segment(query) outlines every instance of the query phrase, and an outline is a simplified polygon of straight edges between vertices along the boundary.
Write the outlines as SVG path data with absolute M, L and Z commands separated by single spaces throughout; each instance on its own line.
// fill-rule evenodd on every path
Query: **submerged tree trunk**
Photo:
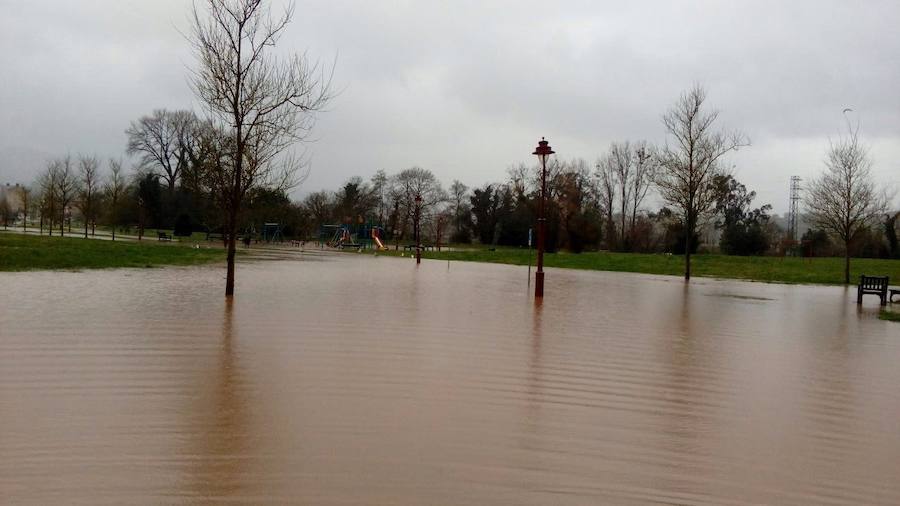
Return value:
M 845 252 L 844 273 L 844 283 L 849 285 L 850 283 L 850 240 L 845 241 Z
M 230 297 L 234 295 L 235 281 L 235 266 L 236 244 L 236 230 L 237 226 L 236 221 L 236 210 L 231 210 L 226 226 L 227 269 L 226 276 L 226 288 L 225 293 L 226 297 Z
M 689 214 L 685 228 L 686 231 L 685 236 L 685 270 L 684 277 L 685 281 L 690 281 L 691 273 L 691 261 L 692 239 L 694 224 Z
M 685 281 L 690 281 L 691 273 L 691 240 L 689 235 L 686 239 L 685 244 L 686 249 L 685 254 L 685 270 L 684 277 Z
M 236 244 L 234 233 L 233 232 L 229 235 L 227 247 L 227 263 L 226 286 L 225 295 L 229 297 L 233 296 L 235 283 L 235 266 Z

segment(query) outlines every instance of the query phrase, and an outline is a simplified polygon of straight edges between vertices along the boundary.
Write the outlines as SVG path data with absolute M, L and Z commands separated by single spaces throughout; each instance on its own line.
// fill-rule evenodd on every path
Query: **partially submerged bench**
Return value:
M 900 289 L 889 289 L 889 302 L 893 303 L 893 297 L 896 295 L 900 295 Z
M 871 294 L 878 295 L 880 299 L 880 304 L 883 306 L 887 304 L 888 296 L 888 291 L 889 277 L 885 276 L 871 276 L 861 275 L 858 287 L 858 298 L 857 303 L 861 305 L 864 294 Z M 891 290 L 891 297 L 896 293 L 900 293 L 900 290 Z
M 422 244 L 418 247 L 419 248 L 424 251 L 434 251 L 435 249 L 434 245 L 426 244 Z M 409 244 L 404 246 L 404 250 L 413 250 L 417 249 L 417 246 L 416 244 Z

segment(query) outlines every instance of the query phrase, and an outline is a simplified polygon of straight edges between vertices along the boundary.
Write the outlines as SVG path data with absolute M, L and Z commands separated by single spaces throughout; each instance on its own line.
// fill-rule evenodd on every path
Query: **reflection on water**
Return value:
M 213 502 L 331 504 L 900 504 L 900 326 L 877 320 L 877 306 L 855 307 L 853 295 L 841 288 L 789 286 L 698 280 L 687 286 L 674 277 L 550 270 L 545 303 L 537 305 L 527 296 L 525 268 L 425 261 L 419 268 L 405 259 L 307 253 L 290 261 L 245 263 L 238 271 L 238 296 L 231 304 L 221 299 L 221 268 L 0 274 L 0 504 L 195 504 Z

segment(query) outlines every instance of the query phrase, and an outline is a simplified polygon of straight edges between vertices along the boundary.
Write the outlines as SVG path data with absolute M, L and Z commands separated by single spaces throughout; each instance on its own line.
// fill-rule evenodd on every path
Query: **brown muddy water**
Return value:
M 417 269 L 409 260 L 365 255 L 306 255 L 294 259 L 239 264 L 237 296 L 232 305 L 224 303 L 222 267 L 0 274 L 0 503 L 5 504 L 383 504 L 409 505 L 688 504 L 900 504 L 900 324 L 879 321 L 874 297 L 858 311 L 854 292 L 842 288 L 774 285 L 696 279 L 687 287 L 677 278 L 550 269 L 544 305 L 536 307 L 528 294 L 524 267 L 426 261 Z

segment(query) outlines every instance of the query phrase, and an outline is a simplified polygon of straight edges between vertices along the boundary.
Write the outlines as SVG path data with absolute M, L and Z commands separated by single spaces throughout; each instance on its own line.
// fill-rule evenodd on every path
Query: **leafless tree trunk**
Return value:
M 616 175 L 615 162 L 610 152 L 606 157 L 599 160 L 596 167 L 597 169 L 596 175 L 598 180 L 598 201 L 602 210 L 606 215 L 606 227 L 607 249 L 614 250 L 616 243 L 615 224 L 613 218 L 613 212 L 615 204 L 616 186 Z
M 29 206 L 32 205 L 31 200 L 31 190 L 28 186 L 22 185 L 19 188 L 19 199 L 21 204 L 23 215 L 23 232 L 27 232 L 27 222 L 28 218 Z
M 456 235 L 460 234 L 462 218 L 461 217 L 461 210 L 468 193 L 469 188 L 459 180 L 454 180 L 450 188 L 453 200 L 453 217 L 455 224 L 454 230 Z
M 67 156 L 54 162 L 53 169 L 56 174 L 54 179 L 55 185 L 55 194 L 60 215 L 59 226 L 60 224 L 60 235 L 63 236 L 67 216 L 71 211 L 71 207 L 78 193 L 79 189 L 78 183 L 73 166 L 71 156 Z M 71 222 L 70 227 L 69 232 L 71 232 Z
M 121 160 L 110 159 L 109 163 L 110 169 L 110 173 L 107 181 L 104 186 L 103 190 L 107 200 L 109 217 L 109 221 L 112 231 L 112 240 L 115 241 L 116 235 L 116 229 L 118 225 L 118 216 L 120 202 L 126 191 L 127 186 L 123 172 L 123 165 Z
M 626 242 L 627 230 L 626 226 L 629 209 L 632 197 L 632 184 L 634 162 L 631 144 L 627 141 L 623 143 L 613 143 L 610 148 L 608 159 L 611 164 L 615 177 L 615 183 L 618 187 L 619 205 L 620 214 L 619 223 L 619 238 L 618 243 L 620 248 L 626 247 Z
M 655 180 L 662 198 L 680 214 L 685 230 L 685 281 L 690 280 L 692 238 L 701 219 L 705 217 L 714 206 L 716 196 L 713 181 L 716 175 L 721 173 L 720 160 L 727 153 L 749 145 L 749 140 L 742 133 L 715 131 L 713 125 L 719 114 L 717 110 L 707 111 L 702 108 L 707 94 L 701 86 L 696 85 L 681 96 L 677 103 L 663 117 L 663 122 L 669 135 L 674 139 L 674 146 L 666 145 L 660 152 L 660 167 Z
M 98 205 L 99 191 L 99 168 L 100 162 L 96 157 L 86 156 L 82 156 L 79 160 L 80 177 L 81 179 L 77 204 L 81 211 L 84 222 L 84 237 L 88 238 L 89 226 L 95 227 L 96 215 Z
M 58 160 L 53 160 L 48 165 L 46 169 L 39 177 L 37 183 L 41 193 L 40 197 L 41 233 L 43 232 L 43 225 L 46 220 L 49 228 L 49 235 L 53 236 L 53 225 L 59 211 L 59 203 L 57 189 L 57 179 L 59 175 Z
M 418 207 L 420 211 L 420 216 L 429 214 L 439 205 L 449 200 L 447 194 L 443 189 L 440 182 L 431 171 L 417 167 L 413 167 L 402 171 L 395 176 L 398 188 L 402 188 L 401 205 L 409 219 L 413 217 L 416 207 L 415 199 L 418 195 L 422 199 Z
M 403 232 L 398 230 L 400 215 L 400 205 L 401 197 L 399 193 L 395 193 L 392 188 L 391 197 L 392 203 L 391 224 L 391 228 L 395 245 L 395 251 L 399 250 L 400 242 L 402 238 Z
M 656 174 L 657 166 L 656 154 L 653 148 L 647 145 L 646 141 L 640 141 L 634 147 L 634 157 L 635 165 L 634 174 L 632 180 L 632 208 L 630 229 L 630 233 L 634 234 L 637 216 L 641 205 L 649 192 Z
M 3 222 L 4 230 L 8 229 L 9 219 L 13 212 L 12 207 L 9 201 L 5 192 L 0 194 L 0 216 L 2 216 Z
M 845 247 L 844 284 L 850 284 L 850 264 L 851 246 L 858 232 L 868 225 L 874 224 L 885 211 L 887 206 L 885 195 L 878 192 L 871 176 L 872 163 L 866 147 L 859 142 L 858 127 L 849 129 L 848 136 L 831 143 L 827 155 L 825 171 L 819 178 L 811 181 L 807 188 L 805 202 L 808 214 L 807 219 L 816 226 L 828 231 L 841 240 Z
M 281 17 L 273 17 L 261 0 L 204 0 L 206 13 L 201 13 L 195 5 L 192 15 L 192 43 L 198 62 L 193 78 L 194 93 L 205 104 L 227 140 L 218 145 L 228 151 L 207 168 L 219 172 L 206 179 L 217 184 L 214 191 L 221 199 L 226 217 L 227 255 L 226 297 L 234 294 L 234 275 L 235 245 L 239 214 L 246 194 L 256 187 L 289 187 L 295 183 L 300 164 L 293 160 L 284 161 L 280 155 L 294 143 L 305 139 L 314 125 L 315 115 L 330 100 L 330 75 L 316 63 L 312 63 L 302 54 L 295 54 L 286 59 L 277 58 L 271 53 L 294 14 L 293 4 L 289 5 Z

